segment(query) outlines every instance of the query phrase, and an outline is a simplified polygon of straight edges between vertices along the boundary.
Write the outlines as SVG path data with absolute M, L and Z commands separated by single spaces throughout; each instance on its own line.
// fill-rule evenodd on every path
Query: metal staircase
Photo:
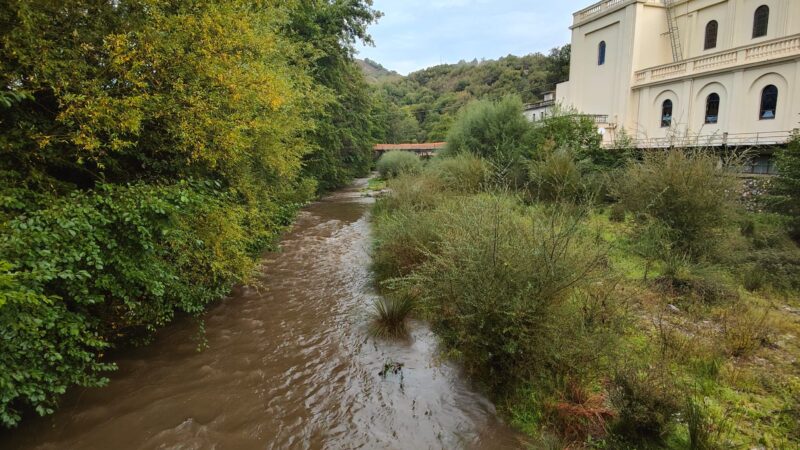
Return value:
M 673 57 L 673 62 L 677 62 L 683 59 L 682 53 L 682 49 L 677 20 L 673 7 L 678 0 L 663 0 L 665 6 L 668 25 L 668 32 L 670 36 L 671 46 Z

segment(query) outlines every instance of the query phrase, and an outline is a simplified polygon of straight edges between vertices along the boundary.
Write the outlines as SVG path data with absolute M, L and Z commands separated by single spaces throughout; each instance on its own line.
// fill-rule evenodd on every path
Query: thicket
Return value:
M 369 39 L 365 27 L 378 16 L 368 1 L 328 2 L 214 0 L 210 2 L 125 0 L 111 2 L 36 0 L 0 4 L 0 336 L 0 423 L 13 427 L 29 409 L 45 415 L 57 407 L 58 397 L 73 385 L 92 386 L 104 383 L 104 373 L 114 367 L 102 357 L 109 347 L 147 340 L 154 330 L 181 314 L 198 315 L 208 303 L 224 295 L 233 283 L 247 280 L 258 255 L 272 244 L 300 206 L 321 189 L 336 187 L 371 167 L 371 146 L 382 125 L 373 118 L 377 102 L 352 59 L 354 41 Z
M 384 296 L 398 300 L 431 323 L 448 355 L 457 359 L 518 427 L 559 448 L 720 448 L 760 445 L 770 448 L 794 448 L 799 440 L 796 389 L 800 387 L 793 361 L 800 353 L 786 337 L 800 332 L 796 316 L 800 249 L 787 234 L 790 216 L 747 212 L 735 199 L 739 186 L 731 164 L 711 151 L 675 149 L 638 154 L 627 149 L 606 153 L 581 117 L 568 114 L 527 126 L 527 132 L 508 127 L 487 138 L 487 130 L 472 126 L 479 110 L 485 125 L 507 113 L 496 104 L 483 103 L 461 116 L 454 128 L 462 135 L 456 156 L 437 157 L 417 175 L 405 174 L 387 182 L 391 193 L 374 207 L 374 270 Z M 513 169 L 524 178 L 514 185 L 493 177 L 495 151 L 510 141 L 518 156 Z M 454 183 L 442 166 L 469 177 L 474 182 Z M 528 146 L 515 144 L 520 133 L 535 137 Z

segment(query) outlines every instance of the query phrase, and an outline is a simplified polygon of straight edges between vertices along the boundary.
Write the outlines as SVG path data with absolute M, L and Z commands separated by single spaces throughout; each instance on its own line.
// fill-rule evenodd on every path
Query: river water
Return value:
M 370 277 L 368 211 L 371 200 L 359 194 L 363 181 L 304 208 L 292 230 L 282 239 L 282 251 L 266 255 L 259 271 L 260 287 L 240 287 L 205 315 L 207 348 L 197 352 L 197 324 L 193 320 L 178 321 L 160 333 L 153 344 L 115 356 L 119 370 L 111 374 L 111 383 L 104 388 L 72 389 L 55 415 L 42 419 L 30 417 L 20 428 L 0 435 L 1 448 L 72 449 L 360 449 L 505 449 L 522 447 L 521 438 L 496 417 L 493 405 L 466 382 L 457 367 L 439 358 L 435 338 L 424 324 L 413 322 L 409 339 L 401 341 L 375 340 L 367 332 L 369 308 L 376 296 Z M 403 363 L 401 373 L 379 374 L 386 363 Z

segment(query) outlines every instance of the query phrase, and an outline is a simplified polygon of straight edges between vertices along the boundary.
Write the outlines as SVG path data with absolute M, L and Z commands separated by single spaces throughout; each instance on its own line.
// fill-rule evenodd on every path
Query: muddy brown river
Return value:
M 18 449 L 423 449 L 509 449 L 522 447 L 521 437 L 498 419 L 492 404 L 465 380 L 456 366 L 439 358 L 435 337 L 423 323 L 411 323 L 410 339 L 399 341 L 375 340 L 367 332 L 369 308 L 376 297 L 369 271 L 369 200 L 358 192 L 364 181 L 304 208 L 292 230 L 282 240 L 282 252 L 266 255 L 259 273 L 262 288 L 240 287 L 205 314 L 207 349 L 197 351 L 197 323 L 191 320 L 179 321 L 162 331 L 151 345 L 115 355 L 119 369 L 105 388 L 72 389 L 55 415 L 41 419 L 31 417 L 18 429 L 0 434 L 0 447 Z M 380 376 L 384 363 L 403 363 L 402 373 Z

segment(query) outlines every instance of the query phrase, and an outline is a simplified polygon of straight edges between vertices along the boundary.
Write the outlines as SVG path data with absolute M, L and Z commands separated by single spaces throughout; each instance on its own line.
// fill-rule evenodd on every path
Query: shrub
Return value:
M 489 172 L 487 165 L 482 159 L 471 154 L 460 154 L 453 157 L 445 157 L 434 159 L 426 169 L 426 172 L 435 177 L 440 181 L 443 188 L 457 192 L 466 193 L 473 193 L 480 192 L 485 186 Z
M 735 188 L 735 179 L 725 165 L 721 167 L 719 157 L 705 151 L 670 150 L 647 152 L 642 161 L 629 163 L 625 171 L 612 186 L 612 190 L 627 210 L 651 216 L 666 225 L 669 230 L 668 238 L 674 247 L 694 256 L 699 256 L 708 251 L 716 233 L 728 224 L 736 209 L 733 199 Z
M 404 151 L 389 151 L 381 156 L 376 165 L 376 167 L 381 177 L 387 179 L 396 177 L 402 174 L 415 174 L 420 172 L 422 168 L 422 163 L 419 157 L 413 153 Z
M 518 97 L 508 96 L 497 102 L 484 100 L 471 103 L 461 111 L 447 136 L 446 155 L 455 155 L 467 153 L 486 159 L 498 181 L 518 182 L 520 161 L 531 145 L 530 137 L 531 125 L 522 113 L 522 102 Z
M 740 304 L 735 307 L 726 310 L 722 318 L 721 341 L 725 352 L 729 355 L 735 357 L 746 357 L 751 355 L 760 348 L 770 342 L 774 332 L 768 310 L 759 311 L 746 305 Z
M 673 416 L 681 410 L 681 404 L 677 390 L 667 373 L 660 369 L 652 369 L 638 370 L 634 368 L 625 368 L 615 373 L 610 391 L 610 399 L 618 413 L 618 419 L 614 426 L 615 432 L 629 438 L 640 439 L 662 439 L 669 430 Z
M 531 182 L 537 198 L 549 201 L 575 201 L 582 195 L 584 189 L 581 171 L 571 151 L 563 149 L 548 152 L 542 159 L 533 161 L 530 163 L 528 176 Z
M 104 371 L 112 369 L 114 365 L 104 364 L 97 360 L 96 354 L 109 346 L 93 332 L 90 320 L 81 314 L 70 311 L 60 298 L 46 296 L 31 290 L 22 285 L 9 263 L 0 261 L 0 368 L 0 424 L 8 427 L 16 425 L 21 420 L 21 410 L 31 408 L 41 415 L 53 413 L 59 395 L 72 385 L 97 386 L 108 381 L 101 376 Z
M 436 245 L 439 239 L 438 230 L 439 225 L 430 214 L 425 214 L 415 211 L 402 210 L 392 214 L 378 215 L 374 220 L 374 245 L 372 253 L 373 269 L 380 281 L 409 274 L 415 268 L 425 261 Z
M 545 120 L 537 122 L 533 125 L 533 130 L 531 139 L 533 148 L 537 150 L 563 148 L 569 149 L 578 155 L 578 159 L 590 159 L 592 163 L 603 166 L 611 167 L 619 164 L 615 163 L 607 165 L 605 159 L 615 159 L 618 151 L 601 148 L 602 137 L 597 131 L 597 127 L 593 119 L 587 116 L 579 114 L 575 111 L 558 109 Z
M 778 175 L 772 184 L 772 193 L 777 199 L 776 206 L 779 211 L 792 217 L 793 219 L 790 228 L 792 235 L 796 240 L 800 240 L 800 134 L 795 133 L 786 148 L 778 151 L 776 155 L 776 164 L 778 171 Z
M 491 387 L 500 390 L 548 371 L 569 371 L 591 359 L 585 354 L 575 357 L 580 349 L 586 349 L 585 333 L 563 333 L 564 329 L 579 330 L 581 317 L 570 303 L 574 289 L 586 283 L 603 258 L 599 249 L 586 246 L 575 216 L 563 210 L 526 211 L 515 199 L 505 196 L 479 195 L 448 200 L 437 209 L 436 218 L 440 232 L 436 250 L 414 271 L 399 283 L 406 292 L 418 296 L 427 315 L 447 346 L 460 354 L 467 370 L 477 375 Z

